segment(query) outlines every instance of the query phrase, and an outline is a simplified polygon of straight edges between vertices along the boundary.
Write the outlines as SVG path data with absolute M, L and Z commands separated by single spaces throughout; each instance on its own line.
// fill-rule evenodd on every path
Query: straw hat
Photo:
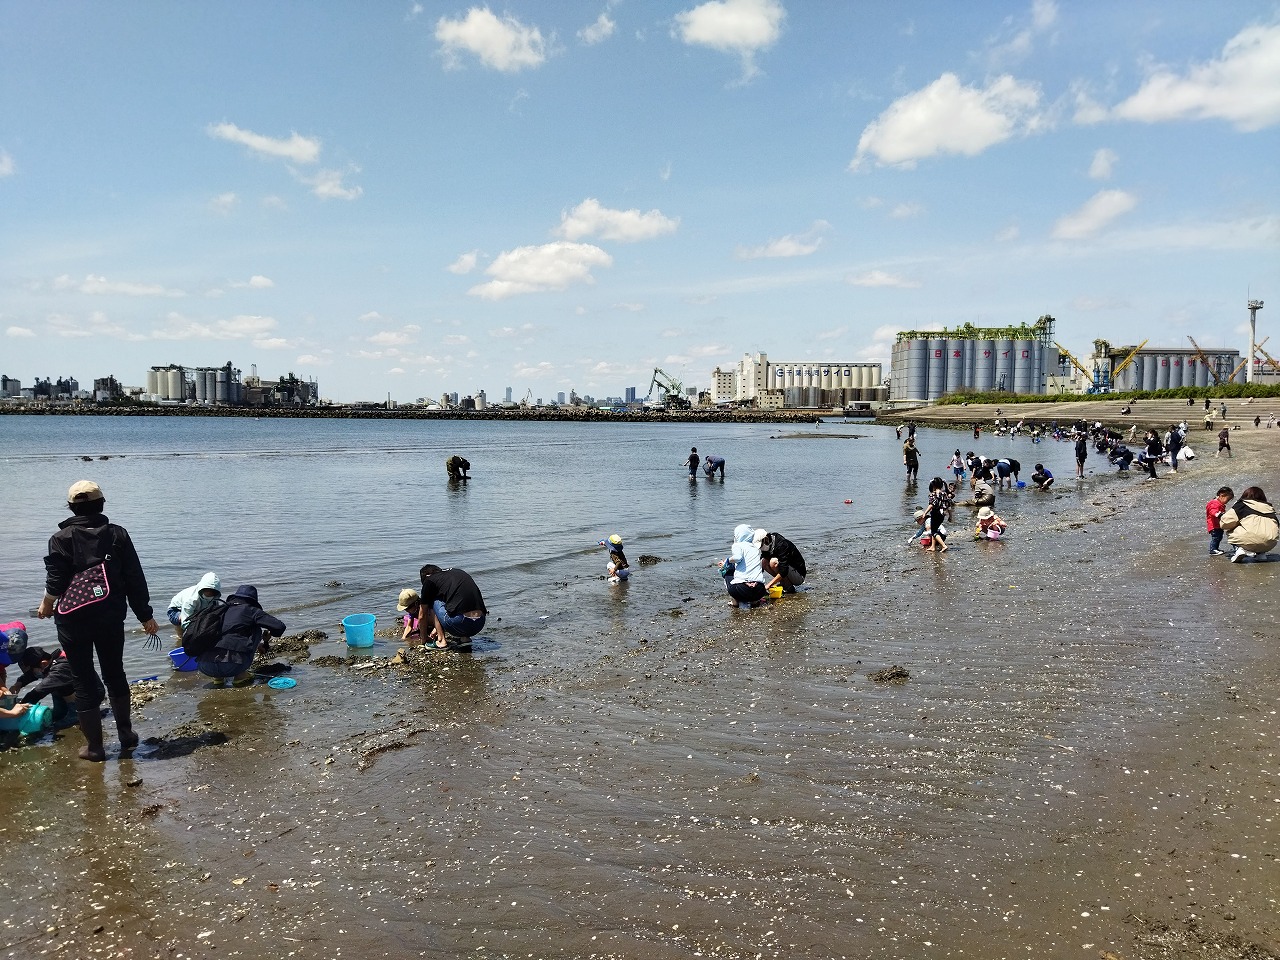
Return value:
M 991 518 L 995 515 L 993 509 L 987 505 L 979 509 L 977 516 L 979 520 L 986 520 Z
M 417 591 L 410 588 L 406 588 L 400 592 L 397 605 L 397 610 L 402 612 L 408 609 L 412 605 L 416 603 L 420 603 L 420 597 Z

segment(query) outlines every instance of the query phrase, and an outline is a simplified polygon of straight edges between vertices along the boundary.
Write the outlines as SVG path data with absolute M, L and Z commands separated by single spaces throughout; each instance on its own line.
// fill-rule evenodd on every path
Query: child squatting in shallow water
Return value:
M 975 526 L 974 535 L 974 540 L 989 539 L 999 539 L 1007 529 L 1007 523 L 995 513 L 991 507 L 985 506 L 979 509 Z
M 609 552 L 609 560 L 607 564 L 608 583 L 618 583 L 629 578 L 630 572 L 629 564 L 625 557 L 623 539 L 617 534 L 611 534 L 607 540 L 602 540 L 597 543 L 607 548 Z

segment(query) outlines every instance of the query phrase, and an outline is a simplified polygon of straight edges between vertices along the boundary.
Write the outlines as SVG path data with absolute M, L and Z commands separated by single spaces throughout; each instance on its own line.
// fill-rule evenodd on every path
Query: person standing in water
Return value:
M 919 463 L 919 454 L 913 438 L 909 436 L 903 446 L 903 461 L 906 472 L 906 479 L 908 483 L 915 483 L 918 477 Z
M 689 480 L 696 480 L 697 471 L 700 463 L 700 458 L 696 446 L 694 446 L 685 462 L 688 468 Z

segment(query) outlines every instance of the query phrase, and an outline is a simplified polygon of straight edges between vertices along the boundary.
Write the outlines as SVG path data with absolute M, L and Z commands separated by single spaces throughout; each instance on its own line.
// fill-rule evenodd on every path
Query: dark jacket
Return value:
M 242 654 L 254 654 L 260 645 L 264 629 L 277 636 L 282 636 L 287 628 L 282 621 L 264 612 L 259 604 L 256 587 L 242 584 L 227 600 L 227 608 L 223 622 L 222 638 L 214 649 Z
M 771 558 L 776 559 L 779 565 L 779 572 L 784 574 L 789 569 L 794 569 L 802 576 L 807 576 L 807 571 L 803 557 L 796 546 L 779 533 L 770 532 L 760 544 L 762 559 L 766 561 Z
M 13 691 L 20 702 L 35 703 L 47 696 L 66 697 L 74 693 L 73 677 L 70 666 L 63 651 L 57 650 L 48 669 L 41 673 L 34 670 L 23 673 L 14 686 Z
M 111 523 L 103 513 L 71 517 L 59 524 L 59 530 L 49 539 L 48 554 L 45 558 L 46 576 L 46 592 L 52 596 L 62 596 L 75 574 L 101 563 L 110 555 L 111 559 L 107 566 L 110 594 L 106 599 L 85 611 L 123 621 L 127 604 L 141 623 L 152 619 L 148 585 L 134 546 L 126 529 Z M 80 614 L 74 613 L 67 616 L 74 618 Z

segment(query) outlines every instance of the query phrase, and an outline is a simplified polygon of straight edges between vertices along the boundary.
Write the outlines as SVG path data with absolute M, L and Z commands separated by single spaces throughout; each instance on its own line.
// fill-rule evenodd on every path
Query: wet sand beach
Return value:
M 732 611 L 706 559 L 664 557 L 616 588 L 568 563 L 562 576 L 500 604 L 472 652 L 403 654 L 388 640 L 367 657 L 347 649 L 331 624 L 314 624 L 331 638 L 277 654 L 299 686 L 215 688 L 198 675 L 172 674 L 134 718 L 145 743 L 135 757 L 95 765 L 77 761 L 78 733 L 0 755 L 5 785 L 0 837 L 11 852 L 0 956 L 131 957 L 933 957 L 1280 958 L 1280 690 L 1275 563 L 1233 564 L 1206 555 L 1202 505 L 1223 484 L 1280 489 L 1280 433 L 1240 429 L 1232 460 L 1215 460 L 1192 422 L 1196 462 L 1154 482 L 1110 473 L 1091 451 L 1091 475 L 1078 487 L 1063 469 L 1054 490 L 1001 496 L 1019 515 L 1008 542 L 971 543 L 963 509 L 945 557 L 903 547 L 914 490 L 883 506 L 883 520 L 831 530 L 802 544 L 810 570 L 806 590 L 759 610 Z M 876 437 L 786 446 L 838 457 L 839 444 L 894 441 L 887 428 L 862 425 L 839 430 Z M 896 665 L 908 679 L 885 683 L 869 676 Z M 1018 447 L 1029 477 L 1032 449 Z

